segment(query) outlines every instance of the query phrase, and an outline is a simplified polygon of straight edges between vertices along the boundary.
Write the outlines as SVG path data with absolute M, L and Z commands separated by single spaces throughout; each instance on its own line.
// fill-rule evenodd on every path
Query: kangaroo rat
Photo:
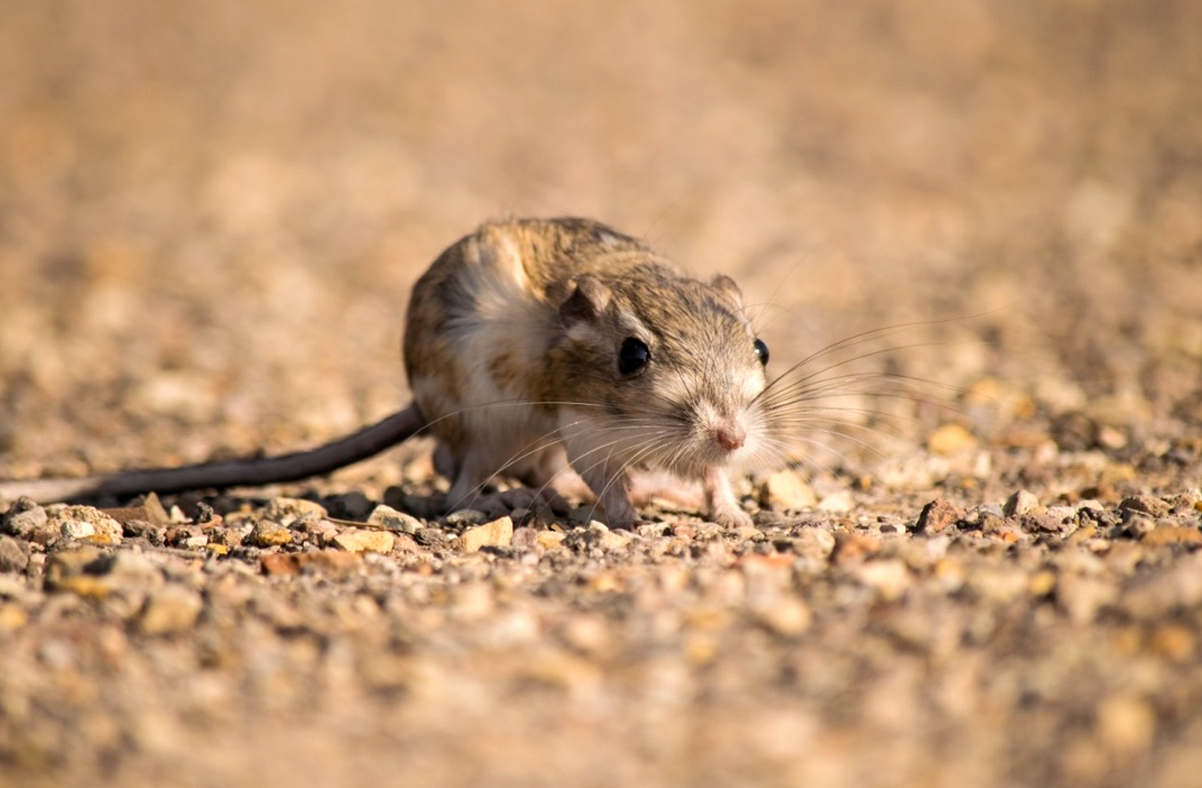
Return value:
M 321 474 L 376 454 L 425 428 L 438 439 L 435 467 L 452 481 L 447 503 L 464 505 L 491 476 L 503 472 L 539 489 L 571 466 L 594 492 L 611 526 L 626 527 L 637 519 L 629 495 L 631 469 L 650 468 L 702 482 L 710 519 L 730 526 L 751 524 L 731 488 L 730 471 L 771 450 L 779 440 L 760 395 L 765 392 L 768 351 L 745 316 L 740 290 L 731 278 L 719 275 L 706 282 L 687 277 L 643 243 L 591 220 L 567 218 L 487 223 L 443 252 L 413 287 L 406 320 L 403 357 L 414 401 L 406 409 L 339 441 L 305 452 L 278 457 L 124 473 L 78 479 L 50 479 L 0 484 L 0 498 L 27 495 L 39 499 L 268 484 Z

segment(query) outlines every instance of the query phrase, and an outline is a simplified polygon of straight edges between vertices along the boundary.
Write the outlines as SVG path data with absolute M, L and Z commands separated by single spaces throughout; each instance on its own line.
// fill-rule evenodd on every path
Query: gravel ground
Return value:
M 959 0 L 592 3 L 287 3 L 15 2 L 0 4 L 0 479 L 71 475 L 311 447 L 385 415 L 407 401 L 397 352 L 407 288 L 441 249 L 490 216 L 585 214 L 644 237 L 694 272 L 727 271 L 745 287 L 778 370 L 846 337 L 897 324 L 835 354 L 852 368 L 915 377 L 913 385 L 847 400 L 866 415 L 798 439 L 797 465 L 742 482 L 754 529 L 725 530 L 662 502 L 629 533 L 590 524 L 587 504 L 564 516 L 520 510 L 507 517 L 428 517 L 441 486 L 422 441 L 308 484 L 71 506 L 0 500 L 0 785 L 548 785 L 1194 786 L 1202 764 L 1202 4 Z

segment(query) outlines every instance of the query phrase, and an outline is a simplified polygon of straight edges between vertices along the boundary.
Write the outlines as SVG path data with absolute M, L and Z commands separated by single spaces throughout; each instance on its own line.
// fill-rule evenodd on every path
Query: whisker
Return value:
M 507 470 L 525 459 L 562 442 L 559 432 L 589 422 L 585 419 L 581 419 L 565 425 L 561 425 L 536 438 L 504 462 L 484 480 L 473 488 L 470 500 L 465 497 L 469 507 L 479 498 L 493 477 L 501 475 Z M 585 456 L 593 452 L 621 444 L 621 436 L 588 452 Z M 551 481 L 562 473 L 561 468 L 537 489 L 539 494 L 551 485 Z M 606 425 L 607 431 L 618 432 L 625 429 L 625 425 Z M 643 430 L 637 434 L 646 441 L 647 437 Z
M 779 396 L 788 396 L 790 392 L 824 391 L 837 388 L 844 385 L 864 383 L 878 383 L 883 386 L 892 384 L 916 387 L 920 385 L 942 390 L 962 396 L 968 392 L 963 388 L 925 378 L 894 372 L 860 372 L 843 374 L 814 380 L 804 379 L 786 381 L 783 386 L 771 389 L 766 387 L 759 397 L 770 400 Z M 778 383 L 784 378 L 777 378 L 772 384 Z
M 883 326 L 859 332 L 821 348 L 794 365 L 794 368 L 806 365 L 818 359 L 849 348 L 864 344 L 875 339 L 884 339 L 915 328 L 936 326 L 971 321 L 992 313 L 998 310 L 989 310 L 972 315 L 951 317 L 932 320 L 912 321 Z M 907 349 L 911 346 L 901 346 L 893 349 Z M 947 343 L 930 343 L 942 346 Z M 926 346 L 921 344 L 916 347 Z
M 761 396 L 772 390 L 778 385 L 795 385 L 813 381 L 830 380 L 822 376 L 847 365 L 896 352 L 927 347 L 946 347 L 946 343 L 938 342 L 930 342 L 893 346 L 879 349 L 837 362 L 799 376 L 794 374 L 803 371 L 806 365 L 812 362 L 817 356 L 812 357 L 788 368 L 766 386 Z M 886 376 L 894 376 L 898 379 L 904 379 L 908 377 L 900 373 L 876 372 L 874 373 L 845 373 L 849 375 Z M 925 381 L 936 385 L 934 381 Z
M 608 474 L 609 479 L 602 490 L 597 493 L 598 501 L 598 505 L 608 491 L 617 483 L 619 479 L 626 475 L 628 471 L 636 466 L 638 462 L 655 448 L 655 444 L 650 444 L 646 448 L 632 456 L 621 464 L 615 472 Z M 593 512 L 595 515 L 596 506 L 594 506 Z

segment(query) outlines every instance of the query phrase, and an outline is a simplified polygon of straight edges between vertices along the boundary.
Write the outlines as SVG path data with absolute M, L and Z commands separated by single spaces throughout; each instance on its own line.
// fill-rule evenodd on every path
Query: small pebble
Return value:
M 290 543 L 293 535 L 290 529 L 278 522 L 271 520 L 264 519 L 257 522 L 250 534 L 249 541 L 256 546 L 266 548 L 286 545 Z
M 509 546 L 513 540 L 514 527 L 512 519 L 506 516 L 482 525 L 467 529 L 460 536 L 458 540 L 460 549 L 465 552 L 475 552 L 486 546 Z
M 920 514 L 917 524 L 918 531 L 927 534 L 936 534 L 940 533 L 966 517 L 965 510 L 944 499 L 936 499 L 925 506 Z
M 60 526 L 63 536 L 70 539 L 78 540 L 90 537 L 95 534 L 95 529 L 91 522 L 79 520 L 66 520 L 61 522 Z
M 536 538 L 537 544 L 546 549 L 551 549 L 562 544 L 566 534 L 560 531 L 546 530 L 537 531 Z
M 1122 512 L 1139 512 L 1154 517 L 1161 517 L 1167 515 L 1171 508 L 1170 504 L 1159 498 L 1148 495 L 1126 497 L 1119 504 L 1118 509 Z
M 280 497 L 271 499 L 260 514 L 264 519 L 277 522 L 282 525 L 291 525 L 301 520 L 319 520 L 327 517 L 328 513 L 324 506 L 316 502 L 305 499 Z
M 1030 512 L 1019 517 L 1019 527 L 1027 533 L 1038 533 L 1042 532 L 1055 533 L 1068 529 L 1068 525 L 1058 518 L 1044 511 L 1040 514 L 1038 507 Z
M 790 470 L 783 470 L 769 475 L 762 488 L 760 498 L 761 505 L 768 507 L 795 511 L 816 506 L 817 498 L 812 488 L 798 473 Z
M 598 545 L 607 550 L 617 550 L 628 546 L 633 539 L 626 534 L 609 529 L 606 525 L 595 521 L 587 528 L 587 536 L 590 543 Z
M 415 534 L 425 526 L 423 522 L 412 516 L 386 505 L 380 505 L 374 508 L 367 520 L 368 524 L 378 525 L 385 528 L 411 535 Z
M 36 504 L 27 498 L 18 500 L 0 520 L 6 533 L 27 539 L 31 534 L 46 529 L 48 525 L 48 516 L 45 508 Z
M 0 536 L 0 572 L 21 572 L 29 565 L 28 543 L 5 536 Z
M 391 532 L 369 529 L 348 529 L 337 535 L 333 541 L 334 545 L 343 550 L 353 553 L 370 552 L 385 554 L 392 552 L 395 542 L 395 537 Z
M 413 535 L 414 540 L 420 545 L 431 548 L 443 546 L 451 540 L 448 534 L 441 529 L 433 527 L 424 527 Z
M 418 543 L 414 537 L 407 534 L 399 533 L 394 535 L 393 552 L 414 555 L 424 555 L 428 552 L 421 546 Z
M 1002 508 L 1002 513 L 1006 518 L 1021 516 L 1029 513 L 1039 507 L 1039 502 L 1037 497 L 1028 491 L 1024 490 L 1019 490 L 1012 494 L 1007 500 Z
M 99 544 L 120 544 L 123 538 L 123 529 L 119 522 L 94 507 L 58 504 L 48 507 L 46 511 L 49 519 L 49 526 L 58 528 L 65 538 L 80 540 L 86 539 Z

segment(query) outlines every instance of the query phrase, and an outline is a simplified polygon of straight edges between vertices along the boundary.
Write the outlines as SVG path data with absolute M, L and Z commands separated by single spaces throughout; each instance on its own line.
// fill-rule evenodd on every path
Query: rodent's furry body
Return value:
M 453 480 L 449 501 L 466 501 L 481 484 L 500 469 L 534 487 L 544 487 L 570 464 L 599 498 L 612 525 L 629 525 L 636 516 L 627 496 L 630 468 L 652 467 L 703 481 L 712 518 L 727 523 L 750 523 L 731 491 L 727 469 L 754 455 L 767 427 L 755 401 L 767 382 L 738 287 L 724 275 L 705 283 L 683 275 L 645 244 L 597 223 L 578 219 L 512 221 L 487 224 L 443 253 L 413 288 L 407 319 L 404 359 L 416 406 L 440 441 L 437 468 Z M 650 359 L 633 373 L 623 375 L 618 366 L 623 344 L 632 339 L 646 347 Z
M 510 475 L 541 491 L 571 466 L 596 495 L 611 526 L 628 527 L 637 517 L 628 495 L 631 470 L 647 467 L 702 482 L 710 519 L 730 526 L 752 522 L 731 489 L 730 471 L 774 450 L 777 440 L 768 408 L 761 405 L 768 349 L 756 338 L 734 281 L 722 275 L 705 282 L 684 275 L 645 244 L 588 219 L 565 219 L 488 222 L 444 251 L 414 286 L 406 319 L 404 358 L 414 402 L 408 408 L 347 438 L 307 452 L 282 457 L 123 473 L 75 480 L 55 479 L 0 483 L 0 498 L 28 495 L 43 500 L 97 495 L 267 484 L 321 474 L 377 453 L 425 428 L 439 440 L 435 466 L 452 481 L 448 504 L 469 505 L 492 475 Z

